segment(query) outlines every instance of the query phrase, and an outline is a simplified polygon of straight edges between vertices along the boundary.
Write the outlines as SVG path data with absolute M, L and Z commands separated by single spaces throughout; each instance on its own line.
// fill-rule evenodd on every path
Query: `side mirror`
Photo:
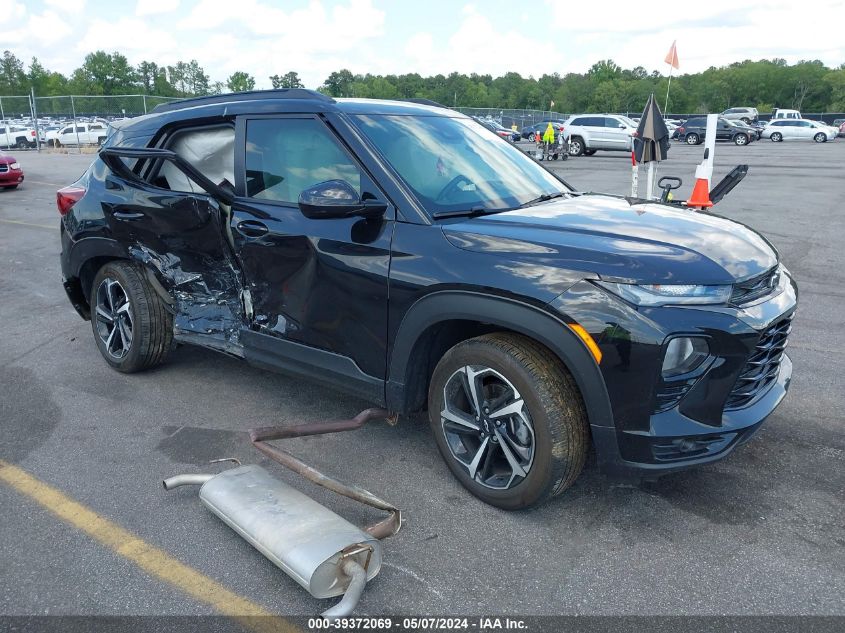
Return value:
M 343 180 L 331 180 L 313 185 L 300 193 L 298 200 L 298 205 L 304 216 L 310 219 L 333 219 L 360 216 L 366 218 L 377 218 L 382 216 L 387 208 L 387 204 L 371 198 L 363 200 L 349 183 Z
M 620 129 L 624 129 L 627 127 L 623 124 L 619 124 L 618 127 Z

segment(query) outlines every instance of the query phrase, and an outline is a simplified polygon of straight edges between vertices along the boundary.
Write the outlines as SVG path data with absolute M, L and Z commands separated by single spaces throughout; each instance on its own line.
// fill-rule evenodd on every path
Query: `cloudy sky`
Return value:
M 256 77 L 258 88 L 270 87 L 269 75 L 297 70 L 307 87 L 317 87 L 331 71 L 346 67 L 356 73 L 394 73 L 417 72 L 424 75 L 456 71 L 500 74 L 513 70 L 527 76 L 548 73 L 584 72 L 596 60 L 610 58 L 625 67 L 667 70 L 663 60 L 672 41 L 677 40 L 682 73 L 740 60 L 779 57 L 791 62 L 815 58 L 835 67 L 845 62 L 845 0 L 744 0 L 715 0 L 693 3 L 694 10 L 681 9 L 686 3 L 606 0 L 588 5 L 560 0 L 285 0 L 6 0 L 0 19 L 0 48 L 8 48 L 27 63 L 35 55 L 47 68 L 68 74 L 80 65 L 86 53 L 99 49 L 124 53 L 133 64 L 147 59 L 164 65 L 196 58 L 213 80 L 223 80 L 235 70 L 245 70 Z

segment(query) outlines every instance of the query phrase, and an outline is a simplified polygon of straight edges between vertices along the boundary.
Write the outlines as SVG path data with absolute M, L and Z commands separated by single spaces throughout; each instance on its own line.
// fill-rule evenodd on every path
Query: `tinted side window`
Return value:
M 685 127 L 705 127 L 705 120 L 701 118 L 694 118 L 688 120 L 685 125 Z
M 589 120 L 589 117 L 578 117 L 572 121 L 572 125 L 588 125 L 587 121 Z
M 617 119 L 609 117 L 604 117 L 604 125 L 608 128 L 619 129 L 619 126 L 623 124 L 619 121 Z
M 312 118 L 286 118 L 282 119 L 258 119 L 246 121 L 246 192 L 248 196 L 293 204 L 297 203 L 300 193 L 310 186 L 321 182 L 338 179 L 347 181 L 360 195 L 361 191 L 361 174 L 359 169 L 339 145 L 322 123 Z

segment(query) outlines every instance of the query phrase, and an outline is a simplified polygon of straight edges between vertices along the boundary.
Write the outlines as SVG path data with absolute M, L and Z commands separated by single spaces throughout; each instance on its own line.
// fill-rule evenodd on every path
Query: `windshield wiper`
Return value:
M 566 193 L 562 192 L 557 192 L 550 194 L 544 194 L 526 202 L 520 205 L 518 208 L 523 208 L 531 206 L 548 201 L 549 200 L 567 195 Z
M 473 208 L 467 209 L 448 211 L 441 211 L 432 213 L 432 218 L 436 219 L 440 219 L 458 217 L 471 217 L 496 213 L 508 210 L 510 209 L 489 209 L 479 206 L 474 206 Z

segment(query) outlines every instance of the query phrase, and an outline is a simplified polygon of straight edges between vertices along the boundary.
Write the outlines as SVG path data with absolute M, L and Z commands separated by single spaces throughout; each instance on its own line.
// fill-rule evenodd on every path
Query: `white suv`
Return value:
M 606 115 L 583 114 L 571 116 L 564 124 L 564 133 L 568 136 L 570 145 L 570 155 L 575 156 L 585 155 L 589 156 L 595 154 L 596 150 L 625 151 L 630 152 L 632 148 L 632 138 L 637 128 L 637 124 L 626 116 L 620 115 Z
M 55 146 L 67 146 L 91 144 L 101 145 L 107 137 L 107 130 L 104 124 L 98 123 L 77 123 L 75 127 L 72 124 L 60 130 L 54 140 Z

